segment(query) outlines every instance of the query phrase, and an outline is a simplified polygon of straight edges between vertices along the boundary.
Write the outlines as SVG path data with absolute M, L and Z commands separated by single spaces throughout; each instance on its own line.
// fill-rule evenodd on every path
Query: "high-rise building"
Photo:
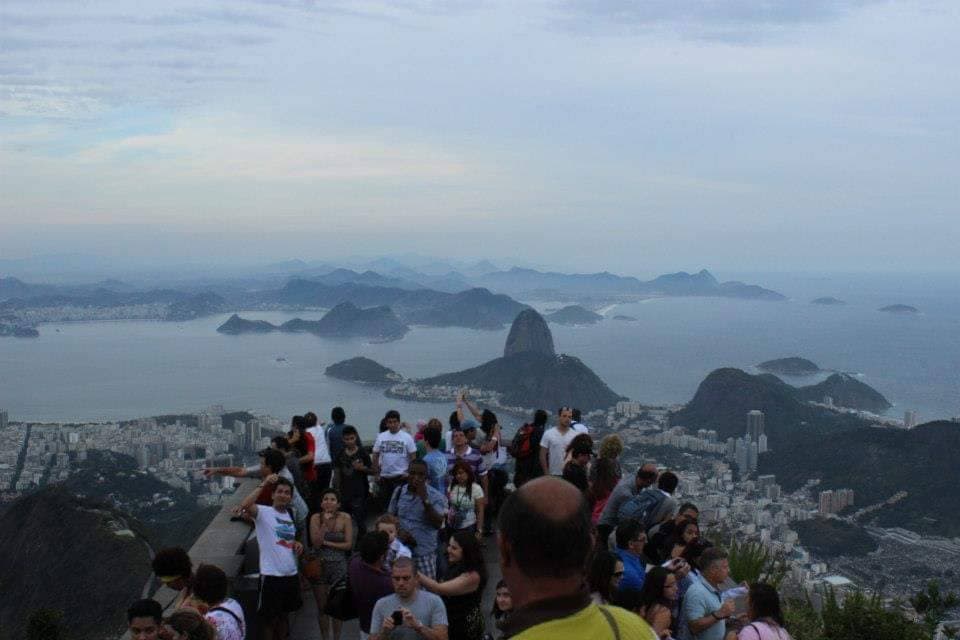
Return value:
M 832 407 L 834 403 L 833 398 L 832 396 L 826 395 L 823 399 L 823 404 L 829 407 Z
M 766 434 L 760 434 L 758 442 L 758 450 L 760 454 L 765 453 L 769 450 L 768 447 L 768 438 Z
M 912 410 L 907 410 L 904 415 L 904 428 L 910 429 L 916 426 L 917 422 L 917 416 L 916 412 Z
M 0 410 L 0 429 L 4 429 L 8 427 L 9 422 L 8 421 L 8 412 L 4 410 Z
M 747 413 L 747 430 L 746 432 L 752 442 L 756 443 L 759 442 L 760 435 L 764 434 L 764 413 L 758 410 L 752 410 Z
M 261 436 L 261 430 L 259 420 L 249 420 L 245 426 L 245 432 L 244 443 L 246 448 L 253 450 L 258 446 Z
M 822 514 L 828 514 L 833 512 L 833 502 L 834 492 L 830 489 L 825 491 L 821 491 L 819 495 L 819 512 Z
M 752 442 L 749 444 L 748 455 L 748 467 L 751 472 L 755 471 L 758 467 L 758 456 L 759 450 L 757 442 Z

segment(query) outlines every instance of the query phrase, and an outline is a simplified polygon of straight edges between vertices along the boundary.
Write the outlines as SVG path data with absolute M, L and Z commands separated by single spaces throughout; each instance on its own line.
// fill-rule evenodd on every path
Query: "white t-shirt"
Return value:
M 282 513 L 270 506 L 258 505 L 257 509 L 255 530 L 259 548 L 260 566 L 260 574 L 266 576 L 289 576 L 298 574 L 297 557 L 293 550 L 293 545 L 296 540 L 296 526 L 289 513 Z
M 246 636 L 245 619 L 241 605 L 235 600 L 228 598 L 212 609 L 205 616 L 206 620 L 212 624 L 216 630 L 216 640 L 244 640 Z
M 547 449 L 548 455 L 548 467 L 550 475 L 561 476 L 563 472 L 567 447 L 570 443 L 579 433 L 572 428 L 568 429 L 565 434 L 561 434 L 557 427 L 552 427 L 545 432 L 541 441 L 541 448 Z
M 508 461 L 507 450 L 503 443 L 502 429 L 497 437 L 499 439 L 497 448 L 487 453 L 482 454 L 483 456 L 484 467 L 488 470 L 497 465 L 506 464 Z M 479 451 L 479 444 L 486 443 L 487 437 L 482 434 L 479 436 L 478 449 Z
M 476 524 L 476 502 L 484 498 L 484 492 L 477 482 L 471 484 L 471 491 L 469 496 L 462 485 L 453 485 L 449 491 L 448 502 L 452 517 L 450 524 L 453 529 L 462 529 Z
M 412 552 L 409 547 L 408 547 L 397 538 L 393 538 L 395 539 L 390 543 L 389 548 L 390 552 L 392 552 L 393 557 L 403 557 L 412 558 Z
M 323 426 L 318 425 L 307 429 L 307 432 L 313 436 L 315 442 L 314 459 L 313 465 L 328 464 L 332 462 L 325 431 Z
M 379 462 L 382 477 L 393 477 L 406 475 L 409 463 L 409 454 L 416 454 L 416 445 L 412 436 L 402 429 L 395 434 L 385 431 L 378 435 L 373 447 L 373 452 L 380 455 Z

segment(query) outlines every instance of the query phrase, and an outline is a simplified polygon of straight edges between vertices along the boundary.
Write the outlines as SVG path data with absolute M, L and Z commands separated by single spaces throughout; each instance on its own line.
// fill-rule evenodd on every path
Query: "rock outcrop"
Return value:
M 508 357 L 522 353 L 535 353 L 552 356 L 556 355 L 552 334 L 547 323 L 539 313 L 532 309 L 526 309 L 518 314 L 514 320 L 507 338 L 504 350 L 504 357 Z

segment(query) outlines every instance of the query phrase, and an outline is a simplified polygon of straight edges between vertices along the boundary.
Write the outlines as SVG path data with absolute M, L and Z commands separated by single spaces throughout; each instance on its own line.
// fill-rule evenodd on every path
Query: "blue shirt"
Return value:
M 400 523 L 400 527 L 408 532 L 413 536 L 417 543 L 413 552 L 415 557 L 435 555 L 437 544 L 437 533 L 440 527 L 433 525 L 426 516 L 426 509 L 420 498 L 409 491 L 408 485 L 404 483 L 391 499 L 388 509 L 389 513 L 398 516 Z M 434 512 L 443 515 L 447 510 L 447 501 L 445 495 L 428 484 L 426 488 L 428 501 L 432 507 Z
M 624 566 L 624 573 L 619 586 L 619 590 L 641 590 L 645 578 L 645 566 L 642 560 L 627 550 L 618 548 L 616 552 Z
M 428 484 L 446 496 L 446 477 L 448 464 L 446 456 L 441 450 L 433 450 L 422 457 L 427 466 L 428 476 Z
M 724 640 L 726 629 L 725 621 L 718 621 L 700 633 L 695 635 L 690 632 L 688 621 L 700 619 L 719 609 L 722 603 L 720 591 L 712 585 L 702 576 L 698 576 L 683 597 L 682 614 L 683 624 L 680 625 L 679 634 L 681 640 Z
M 329 444 L 329 448 L 332 460 L 336 461 L 340 454 L 344 450 L 343 435 L 343 428 L 347 425 L 334 423 L 327 429 L 327 437 Z M 362 449 L 362 443 L 358 436 L 357 443 Z

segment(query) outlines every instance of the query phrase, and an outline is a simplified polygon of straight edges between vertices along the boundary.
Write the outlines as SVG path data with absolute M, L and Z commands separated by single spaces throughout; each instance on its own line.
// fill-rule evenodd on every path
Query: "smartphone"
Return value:
M 395 626 L 401 626 L 403 623 L 403 613 L 399 610 L 395 610 L 392 614 L 392 620 Z

